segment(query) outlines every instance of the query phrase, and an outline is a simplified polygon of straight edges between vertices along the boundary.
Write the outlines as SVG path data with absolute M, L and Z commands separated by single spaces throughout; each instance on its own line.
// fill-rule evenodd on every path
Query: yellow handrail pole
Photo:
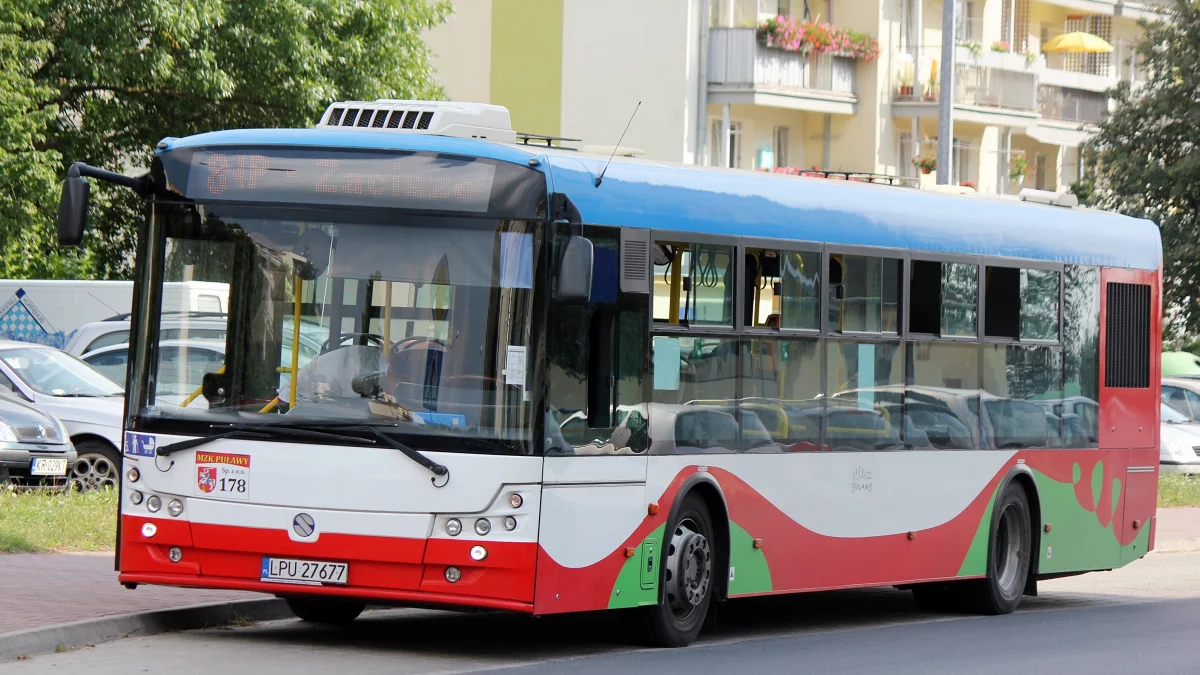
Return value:
M 386 281 L 385 285 L 383 338 L 384 356 L 387 357 L 387 352 L 390 348 L 390 331 L 392 307 L 392 281 Z
M 276 408 L 280 402 L 280 398 L 277 396 L 270 401 L 264 408 L 260 410 L 260 413 L 265 413 L 270 412 Z
M 680 295 L 682 282 L 682 273 L 681 269 L 683 252 L 682 248 L 676 245 L 673 252 L 669 312 L 669 323 L 676 324 L 680 323 L 679 314 Z
M 179 407 L 186 407 L 198 397 L 199 397 L 202 392 L 202 386 L 196 389 L 192 394 L 179 404 Z M 225 373 L 225 367 L 223 364 L 216 372 L 217 375 L 221 375 Z
M 294 278 L 293 337 L 290 371 L 289 409 L 295 407 L 297 380 L 301 310 L 301 305 L 303 281 L 297 274 Z

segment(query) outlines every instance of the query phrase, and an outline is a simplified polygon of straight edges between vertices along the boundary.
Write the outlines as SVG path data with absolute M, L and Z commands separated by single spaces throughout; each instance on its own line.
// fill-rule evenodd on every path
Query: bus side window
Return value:
M 588 304 L 559 305 L 551 300 L 547 339 L 546 451 L 548 455 L 628 454 L 645 451 L 645 414 L 636 408 L 643 402 L 641 391 L 645 367 L 648 295 L 619 293 L 619 230 L 588 225 L 583 232 L 594 244 L 593 286 L 591 300 Z M 564 239 L 564 229 L 557 233 L 559 246 Z
M 819 304 L 820 300 L 820 253 L 752 248 L 744 252 L 744 322 L 747 327 L 786 329 L 820 330 Z

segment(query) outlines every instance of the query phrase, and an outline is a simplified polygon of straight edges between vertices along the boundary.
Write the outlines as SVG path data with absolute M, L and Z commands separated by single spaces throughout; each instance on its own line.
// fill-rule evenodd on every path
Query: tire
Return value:
M 69 473 L 69 483 L 72 490 L 83 492 L 91 492 L 107 488 L 115 490 L 119 488 L 122 466 L 120 453 L 108 443 L 97 440 L 84 440 L 75 445 L 78 456 Z
M 302 597 L 290 597 L 284 598 L 290 610 L 299 618 L 304 621 L 313 623 L 338 625 L 351 623 L 358 617 L 365 608 L 365 603 L 337 599 Z
M 689 645 L 697 638 L 709 613 L 718 580 L 714 569 L 717 561 L 722 559 L 715 547 L 717 545 L 711 516 L 705 502 L 693 492 L 685 498 L 672 518 L 668 536 L 662 547 L 663 553 L 659 579 L 660 602 L 653 606 L 641 608 L 641 641 L 651 646 L 678 648 Z
M 1021 601 L 1029 574 L 1032 551 L 1031 511 L 1025 490 L 1018 483 L 1010 482 L 998 500 L 993 511 L 989 540 L 986 578 L 973 583 L 965 589 L 969 591 L 965 599 L 972 610 L 985 614 L 999 615 L 1012 613 Z

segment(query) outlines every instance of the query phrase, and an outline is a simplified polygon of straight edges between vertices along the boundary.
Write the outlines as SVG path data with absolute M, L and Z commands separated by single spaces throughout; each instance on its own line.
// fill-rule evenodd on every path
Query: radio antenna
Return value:
M 637 112 L 640 107 L 641 101 L 638 101 L 634 111 L 620 137 L 616 146 L 614 146 L 613 151 L 599 175 L 594 179 L 594 187 L 598 188 L 601 184 L 608 167 L 619 148 L 622 141 Z

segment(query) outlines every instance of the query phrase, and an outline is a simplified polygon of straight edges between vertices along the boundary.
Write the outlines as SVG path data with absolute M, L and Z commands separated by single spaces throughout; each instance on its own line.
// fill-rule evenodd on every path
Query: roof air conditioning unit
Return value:
M 1078 199 L 1074 194 L 1068 193 L 1060 193 L 1052 191 L 1025 188 L 1020 191 L 1018 195 L 1018 200 L 1067 208 L 1073 208 L 1078 206 Z
M 335 103 L 329 106 L 315 127 L 324 129 L 335 128 L 349 130 L 416 133 L 464 138 L 473 138 L 503 143 L 515 143 L 516 135 L 511 126 L 508 108 L 489 104 L 381 99 L 373 102 L 352 101 Z

